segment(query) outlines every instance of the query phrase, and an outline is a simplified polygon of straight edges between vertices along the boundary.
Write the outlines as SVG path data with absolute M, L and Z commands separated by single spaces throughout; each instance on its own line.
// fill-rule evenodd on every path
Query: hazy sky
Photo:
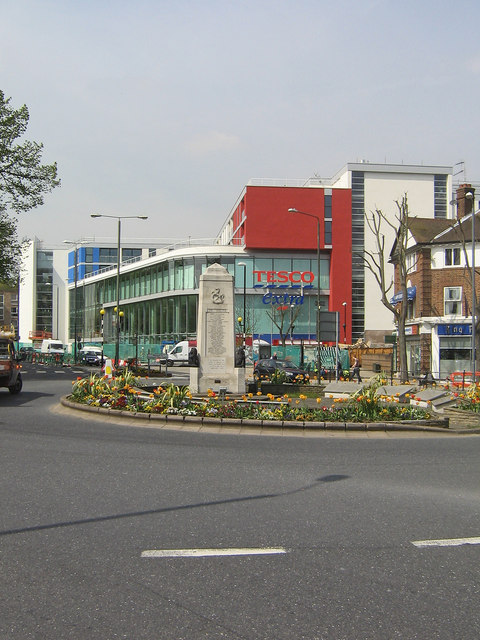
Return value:
M 27 138 L 44 143 L 44 162 L 57 161 L 63 185 L 47 196 L 44 206 L 20 216 L 19 232 L 54 243 L 91 236 L 116 238 L 116 221 L 90 219 L 91 212 L 115 215 L 149 215 L 149 221 L 127 220 L 122 227 L 122 238 L 156 238 L 213 237 L 218 232 L 245 184 L 252 178 L 307 178 L 315 174 L 329 178 L 348 162 L 366 159 L 375 162 L 451 165 L 464 160 L 467 180 L 480 180 L 480 2 L 430 0 L 374 1 L 342 0 L 169 0 L 2 0 L 0 24 L 0 87 L 16 108 L 26 103 L 31 114 Z

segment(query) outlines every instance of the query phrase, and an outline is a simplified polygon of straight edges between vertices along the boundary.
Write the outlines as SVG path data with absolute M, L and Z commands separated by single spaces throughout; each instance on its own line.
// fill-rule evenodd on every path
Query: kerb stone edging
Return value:
M 480 428 L 466 429 L 450 429 L 448 417 L 437 420 L 424 420 L 412 421 L 359 423 L 349 422 L 329 422 L 279 421 L 252 419 L 219 418 L 196 416 L 187 416 L 171 414 L 155 414 L 126 411 L 80 404 L 73 402 L 65 395 L 60 401 L 63 406 L 76 410 L 108 416 L 113 416 L 121 418 L 139 418 L 153 422 L 157 421 L 173 424 L 186 424 L 225 427 L 226 429 L 237 426 L 244 427 L 258 427 L 276 429 L 342 431 L 370 432 L 375 431 L 408 431 L 437 432 L 455 434 L 480 434 Z

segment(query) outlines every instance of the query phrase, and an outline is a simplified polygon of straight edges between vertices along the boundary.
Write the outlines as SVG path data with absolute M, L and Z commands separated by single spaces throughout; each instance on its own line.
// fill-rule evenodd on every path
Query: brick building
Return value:
M 475 265 L 480 265 L 480 256 L 476 250 L 480 239 L 480 220 L 478 211 L 472 223 L 472 205 L 475 201 L 472 185 L 461 185 L 457 191 L 457 219 L 430 219 L 410 217 L 408 221 L 407 263 L 408 275 L 407 285 L 408 301 L 406 332 L 408 371 L 415 376 L 431 371 L 436 378 L 445 378 L 455 371 L 471 371 L 472 351 L 472 247 L 475 254 Z M 398 268 L 395 272 L 395 290 L 399 292 Z M 397 293 L 390 302 L 401 303 L 401 294 Z M 480 283 L 477 273 L 476 290 Z M 471 242 L 475 231 L 475 243 Z

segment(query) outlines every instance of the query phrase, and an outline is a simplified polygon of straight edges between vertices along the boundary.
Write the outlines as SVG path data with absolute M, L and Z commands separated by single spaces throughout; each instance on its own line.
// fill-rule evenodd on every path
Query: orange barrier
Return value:
M 472 372 L 468 371 L 460 372 L 462 371 L 457 371 L 450 374 L 449 378 L 452 385 L 456 387 L 460 387 L 471 384 L 473 380 L 472 379 Z M 476 380 L 480 380 L 480 372 L 476 372 L 475 377 L 476 375 Z

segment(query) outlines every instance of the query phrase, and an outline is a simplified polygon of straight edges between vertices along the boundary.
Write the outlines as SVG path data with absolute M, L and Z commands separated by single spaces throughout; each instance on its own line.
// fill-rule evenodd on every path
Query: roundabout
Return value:
M 155 384 L 154 380 L 139 380 L 129 373 L 109 380 L 94 375 L 87 378 L 79 378 L 73 385 L 72 394 L 61 398 L 62 407 L 82 412 L 97 419 L 125 421 L 135 424 L 160 428 L 223 432 L 298 435 L 343 434 L 378 434 L 383 433 L 463 435 L 480 433 L 480 417 L 465 421 L 467 412 L 444 409 L 435 410 L 431 399 L 438 395 L 432 390 L 415 391 L 416 395 L 406 392 L 411 388 L 405 387 L 394 396 L 386 396 L 384 392 L 393 390 L 384 388 L 379 379 L 371 380 L 360 388 L 353 383 L 338 383 L 326 387 L 317 398 L 313 390 L 310 396 L 300 393 L 298 397 L 255 394 L 220 395 L 210 391 L 206 394 L 193 396 L 187 386 L 179 387 L 173 384 L 163 387 Z

